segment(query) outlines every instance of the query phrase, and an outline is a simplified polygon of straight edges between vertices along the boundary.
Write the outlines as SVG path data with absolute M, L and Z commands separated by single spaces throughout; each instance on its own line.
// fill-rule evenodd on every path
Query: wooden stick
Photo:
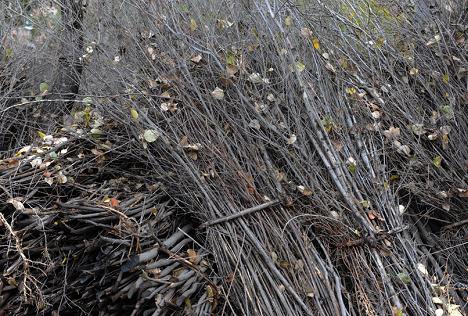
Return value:
M 449 230 L 457 227 L 462 226 L 466 224 L 468 224 L 468 219 L 466 219 L 461 221 L 442 227 L 444 228 L 441 229 L 445 230 Z
M 237 213 L 220 218 L 212 220 L 206 222 L 201 225 L 202 228 L 209 226 L 215 225 L 221 223 L 240 217 L 256 212 L 277 204 L 281 201 L 277 199 L 270 201 L 256 206 L 251 208 L 246 209 Z

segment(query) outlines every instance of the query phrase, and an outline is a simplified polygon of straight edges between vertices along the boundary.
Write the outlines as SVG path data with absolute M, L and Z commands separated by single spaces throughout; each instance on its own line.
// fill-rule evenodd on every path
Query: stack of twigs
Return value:
M 3 270 L 11 274 L 15 265 L 23 267 L 6 287 L 14 299 L 3 300 L 15 308 L 34 298 L 47 310 L 93 310 L 93 304 L 105 314 L 117 313 L 123 308 L 134 313 L 163 314 L 172 306 L 202 315 L 212 313 L 236 315 L 424 315 L 443 312 L 456 316 L 466 308 L 467 289 L 466 226 L 467 169 L 466 52 L 463 0 L 441 5 L 436 12 L 419 4 L 414 8 L 400 1 L 298 1 L 297 5 L 268 1 L 197 1 L 133 3 L 119 12 L 111 3 L 92 3 L 89 10 L 103 13 L 102 24 L 119 28 L 89 29 L 87 36 L 114 38 L 125 44 L 125 51 L 113 41 L 89 45 L 81 97 L 66 129 L 68 141 L 42 153 L 39 167 L 30 166 L 39 153 L 21 152 L 23 159 L 3 160 L 9 166 L 2 174 L 3 197 L 11 204 L 2 218 L 7 233 L 1 244 L 9 252 L 2 258 Z M 40 274 L 49 269 L 66 282 Z
M 3 160 L 0 175 L 2 206 L 0 217 L 3 232 L 1 264 L 3 273 L 1 290 L 3 311 L 10 315 L 21 306 L 24 313 L 76 310 L 85 313 L 129 314 L 138 315 L 143 311 L 147 314 L 168 312 L 172 310 L 183 309 L 208 312 L 213 308 L 216 298 L 215 285 L 208 278 L 209 267 L 205 257 L 207 253 L 198 246 L 190 236 L 194 225 L 180 219 L 175 221 L 177 207 L 167 197 L 161 184 L 145 181 L 144 168 L 115 155 L 109 142 L 87 137 L 46 137 L 38 144 L 24 148 L 14 158 Z M 212 287 L 214 291 L 206 291 L 206 287 Z

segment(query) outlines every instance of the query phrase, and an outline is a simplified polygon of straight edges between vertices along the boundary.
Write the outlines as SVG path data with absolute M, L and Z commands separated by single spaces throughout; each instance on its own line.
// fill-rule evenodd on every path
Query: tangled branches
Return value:
M 467 170 L 466 53 L 463 1 L 437 6 L 436 11 L 419 3 L 414 7 L 403 1 L 298 1 L 294 4 L 274 1 L 193 1 L 150 2 L 129 1 L 124 11 L 111 2 L 90 2 L 83 20 L 83 71 L 74 109 L 55 130 L 45 133 L 28 115 L 31 146 L 2 161 L 3 198 L 11 200 L 1 220 L 10 233 L 1 242 L 12 254 L 11 239 L 28 260 L 20 260 L 21 252 L 1 258 L 4 271 L 12 271 L 11 265 L 29 262 L 30 280 L 18 270 L 14 280 L 34 281 L 41 290 L 29 293 L 11 284 L 8 291 L 26 294 L 26 300 L 12 294 L 8 304 L 32 312 L 31 299 L 43 311 L 77 310 L 115 314 L 122 310 L 135 314 L 155 315 L 177 313 L 251 315 L 263 314 L 274 315 L 424 315 L 435 312 L 460 313 L 466 306 L 466 224 Z M 42 92 L 50 111 L 64 102 L 54 102 L 54 90 Z M 34 98 L 30 96 L 17 111 L 26 111 Z M 91 12 L 100 12 L 99 23 L 90 23 L 98 18 Z M 40 107 L 33 110 L 40 117 L 44 115 Z

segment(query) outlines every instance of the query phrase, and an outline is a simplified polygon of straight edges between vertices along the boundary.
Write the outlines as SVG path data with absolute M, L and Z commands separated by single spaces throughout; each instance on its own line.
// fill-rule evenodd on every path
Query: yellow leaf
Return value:
M 290 267 L 290 263 L 289 262 L 285 260 L 281 260 L 279 263 L 280 267 L 284 269 L 288 269 Z
M 44 132 L 40 131 L 37 132 L 37 133 L 40 138 L 43 139 L 47 136 L 46 135 Z
M 299 62 L 296 62 L 295 66 L 298 71 L 300 72 L 304 71 L 306 67 L 303 63 Z
M 28 152 L 31 150 L 31 146 L 29 145 L 27 146 L 26 146 L 19 150 L 15 155 L 17 157 L 19 157 Z
M 198 25 L 195 19 L 191 18 L 190 21 L 190 29 L 193 33 L 198 27 Z
M 441 166 L 442 158 L 440 155 L 438 155 L 434 157 L 432 163 L 433 161 L 433 165 L 438 168 L 442 167 Z
M 314 49 L 319 50 L 320 48 L 320 43 L 318 39 L 316 38 L 315 37 L 312 41 Z
M 13 55 L 13 49 L 11 48 L 6 48 L 5 51 L 4 57 L 4 61 L 6 61 L 10 59 Z
M 285 19 L 285 25 L 289 27 L 292 26 L 293 22 L 292 18 L 291 16 L 287 16 Z
M 442 77 L 442 81 L 446 84 L 450 83 L 449 82 L 449 76 L 448 74 L 444 74 Z
M 447 145 L 449 141 L 449 138 L 447 134 L 443 134 L 442 137 L 442 143 L 445 145 Z
M 334 123 L 331 117 L 329 116 L 325 116 L 321 121 L 324 127 L 326 132 L 329 133 L 333 130 L 334 127 Z
M 210 299 L 214 297 L 215 296 L 215 292 L 213 288 L 209 285 L 208 285 L 206 289 L 207 291 L 207 295 L 209 299 L 210 297 Z
M 350 95 L 352 95 L 356 93 L 357 92 L 356 88 L 352 87 L 349 87 L 345 89 L 346 93 Z
M 90 107 L 89 106 L 85 106 L 87 107 L 83 110 L 83 117 L 85 122 L 85 126 L 88 127 L 89 127 L 91 118 L 91 111 L 92 111 Z
M 396 316 L 403 316 L 403 312 L 402 309 L 401 309 L 394 307 L 393 310 L 393 315 Z
M 137 109 L 131 108 L 130 112 L 131 114 L 131 116 L 134 121 L 138 120 L 139 115 L 137 111 L 135 110 Z

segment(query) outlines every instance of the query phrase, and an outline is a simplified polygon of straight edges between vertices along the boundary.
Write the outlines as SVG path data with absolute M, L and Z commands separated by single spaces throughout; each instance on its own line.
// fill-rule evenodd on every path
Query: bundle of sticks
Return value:
M 123 162 L 101 140 L 48 135 L 42 140 L 20 150 L 16 156 L 2 161 L 1 182 L 2 212 L 0 216 L 2 231 L 2 310 L 8 314 L 15 312 L 33 313 L 40 311 L 59 313 L 70 309 L 88 313 L 131 314 L 161 314 L 183 309 L 208 314 L 216 305 L 216 284 L 209 277 L 210 265 L 206 257 L 208 252 L 201 248 L 192 237 L 193 224 L 177 216 L 177 207 L 167 196 L 160 182 L 146 183 L 142 165 L 139 172 L 127 162 Z M 119 171 L 121 163 L 125 163 L 127 169 Z

